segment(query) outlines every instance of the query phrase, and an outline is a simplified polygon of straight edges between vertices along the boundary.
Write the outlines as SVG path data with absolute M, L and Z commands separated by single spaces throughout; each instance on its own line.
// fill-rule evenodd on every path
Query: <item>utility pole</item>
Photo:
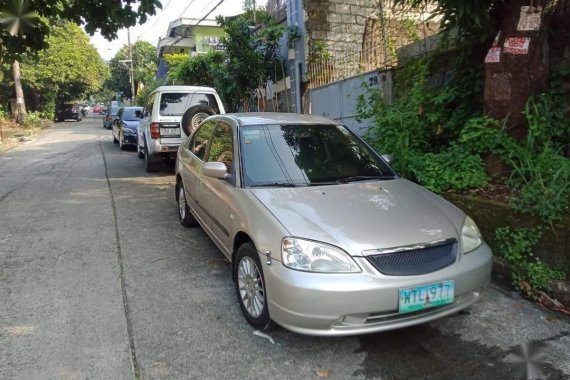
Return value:
M 128 47 L 130 64 L 129 69 L 129 77 L 131 85 L 131 105 L 134 105 L 135 92 L 134 73 L 134 65 L 132 52 L 132 48 L 130 36 L 130 28 L 127 28 L 128 34 Z

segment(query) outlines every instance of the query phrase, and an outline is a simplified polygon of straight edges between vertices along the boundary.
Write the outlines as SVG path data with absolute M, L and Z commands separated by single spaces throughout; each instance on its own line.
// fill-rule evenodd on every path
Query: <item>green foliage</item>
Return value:
M 458 190 L 464 190 L 474 188 L 480 188 L 487 185 L 488 178 L 485 172 L 485 164 L 478 155 L 472 155 L 467 153 L 459 147 L 453 147 L 440 153 L 429 153 L 417 155 L 410 164 L 410 168 L 417 180 L 424 186 L 430 190 L 439 193 L 444 192 L 449 189 Z
M 0 44 L 1 56 L 9 61 L 25 52 L 42 50 L 49 46 L 48 38 L 51 31 L 50 26 L 65 19 L 79 25 L 83 25 L 87 33 L 93 34 L 98 29 L 104 37 L 111 39 L 116 38 L 118 30 L 145 22 L 148 16 L 156 14 L 156 8 L 162 8 L 160 1 L 156 0 L 126 0 L 122 1 L 110 0 L 84 0 L 80 1 L 70 0 L 40 1 L 12 0 L 0 0 L 0 8 L 1 18 L 9 21 L 0 25 Z M 15 28 L 16 24 L 22 25 L 22 28 Z
M 440 88 L 431 84 L 430 69 L 432 63 L 426 59 L 417 60 L 396 71 L 396 101 L 392 104 L 386 104 L 379 90 L 369 88 L 358 98 L 357 109 L 358 119 L 371 119 L 373 126 L 366 137 L 373 147 L 381 153 L 388 153 L 394 155 L 394 167 L 404 176 L 419 181 L 433 191 L 440 192 L 450 189 L 461 190 L 477 187 L 485 186 L 488 180 L 480 157 L 456 144 L 457 139 L 463 126 L 475 116 L 481 103 L 482 85 L 482 78 L 475 70 L 465 63 L 469 61 L 469 53 L 457 57 L 448 74 L 449 79 Z
M 530 213 L 538 216 L 548 223 L 553 223 L 561 219 L 570 209 L 570 159 L 562 156 L 548 144 L 543 145 L 542 151 L 534 154 L 527 144 L 526 146 L 513 144 L 513 149 L 507 157 L 507 163 L 513 168 L 508 181 L 513 188 L 520 190 L 520 195 L 511 199 L 511 206 L 518 211 Z
M 42 110 L 46 112 L 53 112 L 53 107 L 57 101 L 66 101 L 81 98 L 90 93 L 99 91 L 107 74 L 107 68 L 95 48 L 91 45 L 87 36 L 78 26 L 70 22 L 63 22 L 58 26 L 54 27 L 48 41 L 50 47 L 35 54 L 29 53 L 22 57 L 21 68 L 23 84 L 45 98 Z
M 148 85 L 143 88 L 137 95 L 135 99 L 135 101 L 136 105 L 140 106 L 144 106 L 148 96 L 149 96 L 152 91 L 161 86 L 166 84 L 166 80 L 165 79 L 161 79 L 159 80 L 155 80 Z
M 211 51 L 206 54 L 193 57 L 186 56 L 186 58 L 175 66 L 174 71 L 171 75 L 173 79 L 182 81 L 186 84 L 193 85 L 207 86 L 221 89 L 224 83 L 220 81 L 221 76 L 220 73 L 223 69 L 225 57 L 224 53 L 219 51 Z M 221 90 L 222 94 L 225 91 Z
M 508 227 L 504 227 L 496 229 L 495 236 L 498 247 L 498 253 L 512 265 L 512 277 L 514 286 L 525 295 L 531 298 L 535 298 L 538 291 L 543 290 L 549 290 L 549 283 L 553 280 L 561 280 L 565 278 L 564 272 L 551 267 L 535 256 L 533 252 L 536 245 L 542 236 L 541 228 L 522 228 L 514 230 Z
M 430 19 L 439 18 L 441 27 L 447 32 L 457 31 L 460 37 L 470 39 L 481 40 L 494 33 L 495 24 L 497 16 L 501 14 L 503 4 L 503 0 L 478 0 L 474 1 L 456 0 L 435 0 L 436 7 L 431 13 Z M 396 0 L 394 4 L 399 5 L 409 6 L 423 12 L 426 4 L 425 0 Z
M 132 45 L 133 73 L 135 83 L 146 85 L 152 82 L 158 66 L 158 59 L 156 55 L 156 49 L 153 45 L 146 41 L 138 41 Z M 124 45 L 109 62 L 109 66 L 111 74 L 110 78 L 106 85 L 116 92 L 121 92 L 130 93 L 130 87 L 129 69 L 130 63 L 126 62 L 121 62 L 129 59 L 129 53 L 128 46 Z
M 43 118 L 43 115 L 39 112 L 28 112 L 25 116 L 22 125 L 25 128 L 38 128 L 42 125 L 41 124 Z
M 0 119 L 7 118 L 9 116 L 7 111 L 5 110 L 0 106 Z
M 278 24 L 271 18 L 263 13 L 257 15 L 262 25 L 259 32 L 254 34 L 251 28 L 251 23 L 249 17 L 240 17 L 230 18 L 218 17 L 217 21 L 224 28 L 225 36 L 221 39 L 227 49 L 223 51 L 216 51 L 193 57 L 168 56 L 171 69 L 169 74 L 173 80 L 189 84 L 212 86 L 217 90 L 229 110 L 236 110 L 240 106 L 247 111 L 250 106 L 249 99 L 259 87 L 264 85 L 267 80 L 274 80 L 277 76 L 279 60 L 279 42 L 287 28 Z
M 529 128 L 526 138 L 519 142 L 508 135 L 505 130 L 506 120 L 502 124 L 490 118 L 481 117 L 470 120 L 462 131 L 459 141 L 469 148 L 472 153 L 498 155 L 512 170 L 506 182 L 519 193 L 511 198 L 511 205 L 515 210 L 536 215 L 546 222 L 551 224 L 561 219 L 570 209 L 570 159 L 562 155 L 561 150 L 564 145 L 560 142 L 568 133 L 568 122 L 564 119 L 562 110 L 564 105 L 550 95 L 542 95 L 537 98 L 529 98 L 525 110 Z
M 171 53 L 167 54 L 164 54 L 163 57 L 166 62 L 167 62 L 169 69 L 169 71 L 174 72 L 175 72 L 178 66 L 189 59 L 190 58 L 188 54 L 186 53 Z

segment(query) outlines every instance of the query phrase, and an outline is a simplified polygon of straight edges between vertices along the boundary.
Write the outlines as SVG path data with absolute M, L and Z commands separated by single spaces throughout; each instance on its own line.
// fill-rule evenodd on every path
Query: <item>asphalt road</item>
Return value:
M 401 330 L 358 337 L 318 338 L 298 335 L 279 328 L 268 337 L 257 336 L 242 316 L 234 291 L 229 263 L 200 228 L 185 229 L 178 223 L 172 171 L 148 175 L 134 151 L 121 151 L 112 141 L 111 132 L 102 128 L 101 116 L 91 116 L 83 121 L 59 123 L 28 142 L 0 155 L 0 379 L 316 379 L 323 377 L 337 379 L 519 379 L 517 359 L 522 344 L 530 344 L 544 356 L 538 367 L 546 379 L 570 379 L 570 324 L 567 318 L 544 310 L 494 285 L 489 288 L 481 301 L 465 312 L 428 324 Z

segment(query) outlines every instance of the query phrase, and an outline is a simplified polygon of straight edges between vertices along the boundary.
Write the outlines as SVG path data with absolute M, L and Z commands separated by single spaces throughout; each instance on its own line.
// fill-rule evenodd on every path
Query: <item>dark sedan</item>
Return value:
M 137 146 L 137 128 L 140 123 L 143 107 L 123 107 L 118 110 L 116 120 L 113 122 L 112 127 L 113 141 L 118 144 L 123 151 L 128 146 Z
M 79 106 L 74 104 L 62 104 L 58 106 L 56 113 L 56 120 L 59 122 L 63 122 L 64 120 L 71 119 L 78 121 L 78 122 L 82 120 L 82 116 L 81 111 Z
M 111 129 L 113 125 L 113 124 L 118 118 L 117 119 L 117 114 L 120 108 L 121 107 L 115 106 L 111 106 L 106 109 L 105 115 L 103 119 L 103 127 L 107 129 Z

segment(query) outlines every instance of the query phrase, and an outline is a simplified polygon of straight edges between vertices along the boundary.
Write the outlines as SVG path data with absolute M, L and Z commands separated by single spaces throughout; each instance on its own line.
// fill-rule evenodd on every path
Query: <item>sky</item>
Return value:
M 139 40 L 147 41 L 156 46 L 159 38 L 165 36 L 169 23 L 180 17 L 195 18 L 200 19 L 203 17 L 219 3 L 219 0 L 161 0 L 163 10 L 158 10 L 156 15 L 148 18 L 145 24 L 136 26 L 130 29 L 132 44 Z M 127 30 L 123 29 L 118 32 L 118 38 L 112 41 L 108 41 L 98 33 L 90 37 L 91 44 L 95 46 L 103 59 L 107 61 L 111 59 L 122 46 L 127 44 Z M 219 15 L 230 16 L 238 14 L 242 12 L 243 0 L 225 0 L 206 18 L 213 19 Z M 257 5 L 262 6 L 266 5 L 267 0 L 259 0 Z

